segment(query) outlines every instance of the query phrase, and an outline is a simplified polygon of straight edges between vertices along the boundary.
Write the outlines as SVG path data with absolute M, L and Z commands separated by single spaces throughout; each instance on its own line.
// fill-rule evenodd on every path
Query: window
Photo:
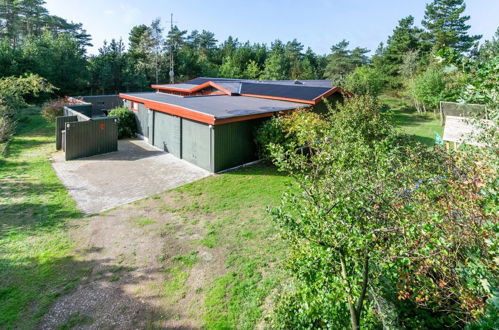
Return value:
M 138 112 L 139 108 L 139 104 L 136 102 L 131 101 L 130 105 L 130 109 L 135 112 Z

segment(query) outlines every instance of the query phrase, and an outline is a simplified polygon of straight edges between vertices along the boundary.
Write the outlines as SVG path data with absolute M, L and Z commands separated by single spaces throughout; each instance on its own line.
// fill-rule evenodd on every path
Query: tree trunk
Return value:
M 356 330 L 360 329 L 359 325 L 359 321 L 357 311 L 356 311 L 354 302 L 348 281 L 348 276 L 347 274 L 345 261 L 344 257 L 342 253 L 340 253 L 340 257 L 341 273 L 342 277 L 348 285 L 348 292 L 349 296 L 348 299 L 348 303 L 350 314 L 350 318 L 352 330 Z
M 361 314 L 366 296 L 369 282 L 368 280 L 369 276 L 369 256 L 366 251 L 363 264 L 361 291 L 356 304 L 351 290 L 350 285 L 348 281 L 348 276 L 346 268 L 346 262 L 343 254 L 341 252 L 340 255 L 341 274 L 347 285 L 348 292 L 349 296 L 348 299 L 348 303 L 350 315 L 351 326 L 352 330 L 359 330 L 360 326 Z

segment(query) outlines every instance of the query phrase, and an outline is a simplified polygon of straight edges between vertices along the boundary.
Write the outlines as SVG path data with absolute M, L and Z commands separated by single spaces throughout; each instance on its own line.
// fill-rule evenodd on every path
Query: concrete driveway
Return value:
M 121 140 L 117 143 L 119 151 L 65 162 L 63 152 L 58 152 L 53 155 L 53 166 L 58 176 L 66 187 L 80 209 L 86 214 L 93 214 L 174 188 L 210 175 L 209 172 L 167 153 L 161 151 L 140 140 Z

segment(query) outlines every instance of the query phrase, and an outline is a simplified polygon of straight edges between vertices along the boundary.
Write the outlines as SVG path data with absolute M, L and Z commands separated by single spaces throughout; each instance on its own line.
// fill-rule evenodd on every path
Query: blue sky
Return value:
M 81 22 L 93 38 L 94 47 L 89 49 L 89 53 L 95 53 L 105 40 L 122 38 L 127 41 L 129 31 L 134 26 L 140 24 L 149 24 L 155 17 L 160 17 L 166 26 L 172 12 L 179 28 L 191 31 L 204 29 L 214 32 L 218 41 L 223 41 L 230 35 L 238 37 L 240 41 L 263 42 L 268 44 L 277 38 L 286 41 L 296 38 L 306 46 L 321 54 L 328 53 L 330 46 L 346 38 L 352 47 L 359 46 L 373 50 L 391 34 L 399 19 L 412 14 L 419 25 L 424 13 L 425 5 L 429 0 L 347 0 L 229 0 L 209 1 L 192 0 L 188 1 L 170 0 L 46 0 L 48 9 L 51 13 L 76 22 Z M 468 0 L 466 14 L 471 16 L 470 25 L 470 33 L 484 35 L 484 39 L 488 39 L 493 35 L 499 24 L 499 0 Z

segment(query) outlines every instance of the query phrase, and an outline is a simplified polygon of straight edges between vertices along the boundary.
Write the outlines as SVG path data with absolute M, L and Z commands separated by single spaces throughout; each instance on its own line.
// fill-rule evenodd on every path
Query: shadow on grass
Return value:
M 11 141 L 7 147 L 5 154 L 7 159 L 8 158 L 18 157 L 21 153 L 25 152 L 30 149 L 35 149 L 40 146 L 49 144 L 50 142 L 45 139 L 31 139 L 24 136 L 22 137 L 16 138 Z M 55 144 L 54 146 L 54 152 L 55 150 Z
M 0 204 L 0 240 L 4 235 L 15 234 L 20 234 L 25 235 L 36 234 L 36 230 L 50 231 L 51 228 L 67 224 L 67 220 L 79 218 L 83 216 L 79 210 L 67 206 L 61 203 L 53 202 L 41 203 L 19 202 L 11 202 L 6 204 Z
M 0 187 L 0 198 L 8 199 L 9 197 L 22 198 L 30 196 L 34 194 L 36 195 L 40 195 L 48 191 L 54 191 L 62 188 L 61 184 L 55 183 L 38 183 L 26 181 L 24 178 L 20 177 L 21 178 L 12 178 L 6 179 Z M 19 168 L 19 163 L 14 167 Z
M 23 161 L 13 161 L 9 159 L 1 158 L 0 159 L 0 176 L 1 178 L 1 174 L 9 172 L 11 170 L 16 169 L 16 170 L 27 166 L 28 164 L 27 162 Z
M 286 177 L 287 174 L 278 170 L 270 161 L 263 161 L 259 163 L 254 165 L 253 165 L 234 170 L 220 174 L 227 175 L 236 175 L 253 176 Z
M 146 299 L 140 299 L 126 292 L 125 288 L 129 285 L 138 283 L 144 279 L 133 274 L 133 267 L 117 266 L 113 259 L 96 259 L 88 261 L 80 261 L 71 256 L 59 258 L 44 258 L 0 259 L 0 328 L 19 328 L 68 329 L 78 325 L 91 325 L 95 328 L 162 328 L 154 322 L 172 317 L 172 312 L 160 310 L 148 303 Z
M 435 139 L 427 137 L 415 135 L 412 135 L 412 137 L 415 141 L 419 142 L 428 146 L 434 146 L 435 144 Z
M 428 115 L 423 115 L 417 114 L 413 108 L 407 107 L 406 108 L 396 109 L 391 110 L 391 116 L 396 126 L 418 126 L 425 123 L 431 122 L 435 119 Z

